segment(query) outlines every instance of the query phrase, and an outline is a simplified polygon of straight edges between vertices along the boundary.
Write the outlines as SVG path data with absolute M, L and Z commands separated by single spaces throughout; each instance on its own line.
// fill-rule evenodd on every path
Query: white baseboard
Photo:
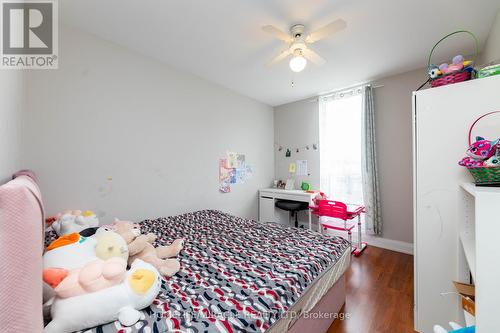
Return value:
M 413 243 L 409 243 L 401 241 L 388 239 L 383 238 L 369 235 L 363 235 L 364 241 L 370 245 L 406 254 L 413 255 Z

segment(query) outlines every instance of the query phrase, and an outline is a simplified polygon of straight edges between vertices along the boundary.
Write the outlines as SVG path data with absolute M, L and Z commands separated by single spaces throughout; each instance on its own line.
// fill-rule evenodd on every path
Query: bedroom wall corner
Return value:
M 382 217 L 384 225 L 383 237 L 371 237 L 374 245 L 388 248 L 407 253 L 413 241 L 412 200 L 412 128 L 411 115 L 412 111 L 411 96 L 413 91 L 426 80 L 426 69 L 421 69 L 375 80 L 376 84 L 383 86 L 376 89 L 374 94 L 376 114 L 376 123 Z M 319 138 L 319 103 L 311 98 L 275 107 L 275 142 L 288 146 L 300 145 L 310 142 L 317 142 Z M 311 176 L 306 178 L 312 183 L 315 188 L 319 188 L 320 180 L 319 152 L 313 151 L 306 151 L 296 154 L 292 151 L 292 158 L 286 158 L 284 151 L 278 152 L 275 146 L 275 178 L 284 180 L 288 175 L 288 163 L 300 159 L 308 159 L 309 169 Z
M 491 28 L 480 57 L 480 64 L 485 64 L 494 61 L 500 60 L 500 10 L 496 13 L 496 18 Z
M 413 243 L 412 159 L 412 92 L 427 80 L 427 71 L 422 69 L 411 71 L 377 80 L 377 84 L 384 86 L 376 90 L 374 97 L 376 115 L 377 145 L 382 217 L 383 223 L 383 238 L 408 243 Z
M 12 174 L 20 168 L 21 164 L 21 129 L 26 97 L 25 81 L 26 75 L 23 70 L 1 70 L 0 75 L 0 185 L 11 179 Z
M 27 104 L 23 163 L 38 173 L 48 214 L 71 208 L 95 210 L 101 218 L 101 223 L 110 223 L 114 217 L 134 220 L 179 214 L 204 209 L 216 209 L 247 218 L 258 218 L 258 189 L 269 186 L 274 176 L 273 142 L 274 138 L 273 109 L 269 106 L 188 73 L 175 69 L 164 63 L 79 30 L 63 25 L 60 29 L 59 70 L 31 72 L 28 84 L 29 99 Z M 227 150 L 246 154 L 246 161 L 253 166 L 253 176 L 246 183 L 233 185 L 231 193 L 223 194 L 218 191 L 218 159 L 225 156 Z

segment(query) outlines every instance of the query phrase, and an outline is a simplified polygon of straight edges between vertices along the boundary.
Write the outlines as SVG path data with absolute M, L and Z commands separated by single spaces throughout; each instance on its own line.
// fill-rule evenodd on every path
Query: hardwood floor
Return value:
M 343 309 L 346 319 L 342 320 L 336 320 L 330 327 L 327 333 L 401 333 L 414 332 L 413 327 L 413 256 L 369 246 L 359 258 L 352 257 L 351 267 L 346 274 L 346 303 Z

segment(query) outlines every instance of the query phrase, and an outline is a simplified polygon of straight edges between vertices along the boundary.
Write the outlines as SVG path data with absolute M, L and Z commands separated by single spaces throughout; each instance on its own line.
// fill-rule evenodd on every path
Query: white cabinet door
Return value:
M 264 195 L 259 195 L 259 221 L 262 222 L 276 222 L 275 211 L 275 199 L 272 197 Z

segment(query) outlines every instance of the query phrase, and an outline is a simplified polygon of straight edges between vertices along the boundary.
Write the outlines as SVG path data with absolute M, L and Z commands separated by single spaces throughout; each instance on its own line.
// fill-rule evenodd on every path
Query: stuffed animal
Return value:
M 76 233 L 71 234 L 60 237 L 47 246 L 47 250 L 43 256 L 43 264 L 44 268 L 61 268 L 69 270 L 83 267 L 88 263 L 97 259 L 108 259 L 111 257 L 120 257 L 127 261 L 129 256 L 128 247 L 124 239 L 119 235 L 111 231 L 98 231 L 94 236 L 86 237 Z
M 60 213 L 53 217 L 47 219 L 48 223 L 55 219 L 55 221 L 51 223 L 52 229 L 56 232 L 58 236 L 61 236 L 72 233 L 78 233 L 83 230 L 92 227 L 96 227 L 99 225 L 99 221 L 97 217 L 93 212 L 89 211 L 82 212 L 78 210 L 73 210 L 71 211 L 67 211 Z
M 118 284 L 122 282 L 125 276 L 127 265 L 127 261 L 120 257 L 113 257 L 105 261 L 98 259 L 87 264 L 82 268 L 74 269 L 69 271 L 64 269 L 56 268 L 52 268 L 44 269 L 43 274 L 43 280 L 53 288 L 56 296 L 60 298 L 65 298 L 77 296 L 101 290 Z
M 433 329 L 435 333 L 474 333 L 475 331 L 475 326 L 468 327 L 464 328 L 456 323 L 454 322 L 449 322 L 449 324 L 452 329 L 452 331 L 447 331 L 446 329 L 439 325 L 434 325 Z
M 431 79 L 435 79 L 443 75 L 455 73 L 464 70 L 473 71 L 473 62 L 469 60 L 465 60 L 462 55 L 458 55 L 452 58 L 452 64 L 444 63 L 438 66 L 434 65 L 430 65 L 428 69 L 428 74 Z
M 482 160 L 476 160 L 469 157 L 464 157 L 460 162 L 459 160 L 458 164 L 465 167 L 481 167 L 485 164 L 484 163 Z
M 430 78 L 433 79 L 437 78 L 438 76 L 442 75 L 442 73 L 436 65 L 431 65 L 430 67 L 429 65 L 428 73 Z
M 500 157 L 496 155 L 494 155 L 488 159 L 485 162 L 484 160 L 484 165 L 488 167 L 499 167 L 500 165 Z
M 313 201 L 314 205 L 318 206 L 319 205 L 319 201 L 322 200 L 326 200 L 327 198 L 327 197 L 323 192 L 319 192 L 314 198 Z
M 43 264 L 44 268 L 61 268 L 69 270 L 82 267 L 86 264 L 96 259 L 95 248 L 97 244 L 97 241 L 95 237 L 84 237 L 76 233 L 61 236 L 50 244 L 43 256 Z
M 130 270 L 126 272 L 124 279 L 120 284 L 91 293 L 67 298 L 56 298 L 51 308 L 52 321 L 44 328 L 44 333 L 67 333 L 82 330 L 118 320 L 125 326 L 133 326 L 140 318 L 140 310 L 148 307 L 159 293 L 161 286 L 161 276 L 154 266 L 137 258 L 132 264 Z
M 184 243 L 183 239 L 178 239 L 168 246 L 162 246 L 155 248 L 152 244 L 156 238 L 155 234 L 150 233 L 146 235 L 141 234 L 139 225 L 126 221 L 121 221 L 116 218 L 113 225 L 115 232 L 122 236 L 128 245 L 129 253 L 129 263 L 133 262 L 136 259 L 140 259 L 153 265 L 163 276 L 172 276 L 178 272 L 180 268 L 180 262 L 176 259 L 168 259 L 177 256 L 182 249 Z
M 96 257 L 105 260 L 115 257 L 119 257 L 123 259 L 127 262 L 129 258 L 129 252 L 128 247 L 124 239 L 118 233 L 111 231 L 102 230 L 98 229 L 94 237 L 95 237 L 97 242 L 95 250 Z
M 483 137 L 477 136 L 475 141 L 469 148 L 466 153 L 470 157 L 476 160 L 485 160 L 493 156 L 496 152 L 498 145 L 500 139 L 498 139 L 491 141 L 484 139 Z

